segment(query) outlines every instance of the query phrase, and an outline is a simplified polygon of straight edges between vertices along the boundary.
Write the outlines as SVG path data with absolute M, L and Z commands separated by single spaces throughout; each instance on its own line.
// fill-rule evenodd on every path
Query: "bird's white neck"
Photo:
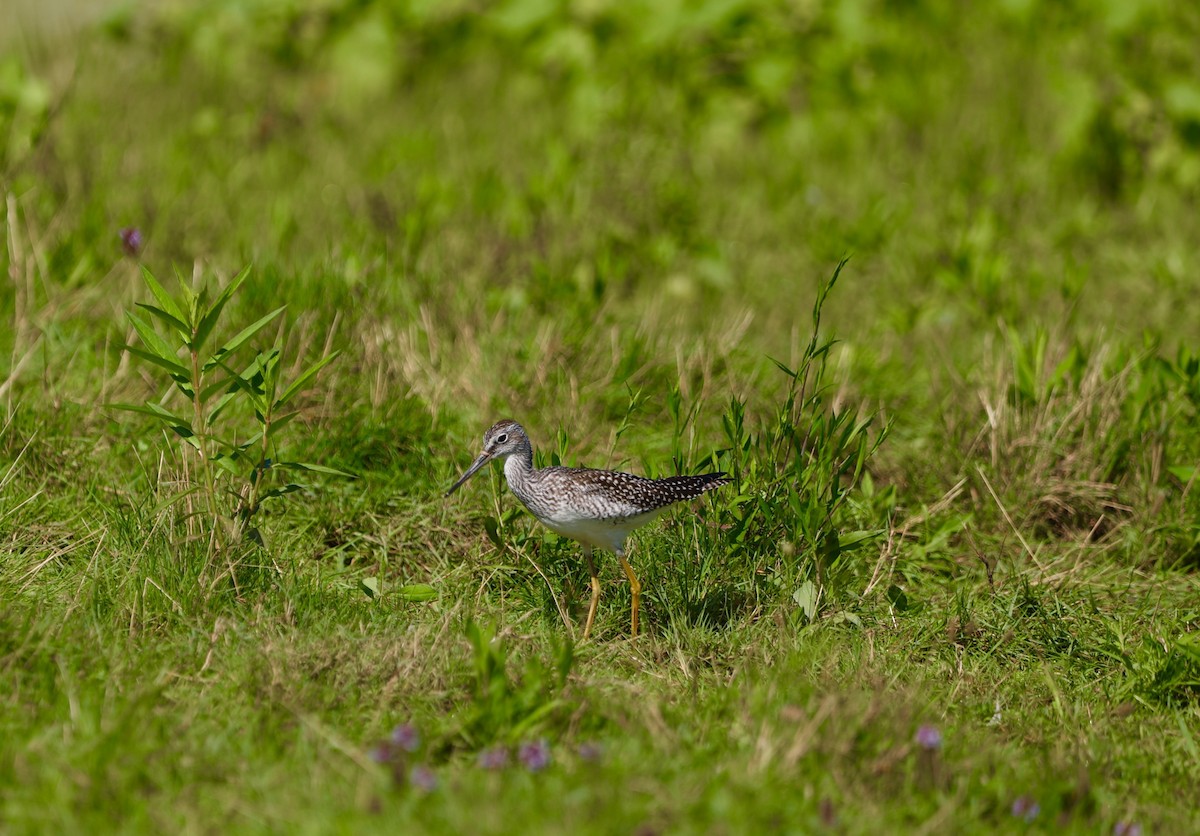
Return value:
M 507 457 L 504 463 L 504 470 L 506 479 L 510 486 L 523 483 L 533 471 L 532 457 L 517 453 Z

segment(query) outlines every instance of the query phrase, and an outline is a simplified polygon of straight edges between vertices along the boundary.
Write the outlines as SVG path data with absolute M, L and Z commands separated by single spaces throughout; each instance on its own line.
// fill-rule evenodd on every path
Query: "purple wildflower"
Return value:
M 385 764 L 391 762 L 393 753 L 390 745 L 385 743 L 374 746 L 370 749 L 367 756 L 374 762 L 380 764 Z
M 1027 822 L 1031 822 L 1037 817 L 1040 812 L 1040 806 L 1036 800 L 1030 795 L 1022 795 L 1013 801 L 1011 809 L 1012 815 L 1017 818 L 1020 818 Z
M 421 741 L 420 735 L 416 728 L 410 723 L 405 723 L 395 727 L 392 732 L 391 737 L 391 742 L 403 750 L 409 752 L 414 752 L 419 748 Z
M 478 757 L 478 767 L 489 770 L 500 770 L 507 767 L 509 760 L 509 753 L 507 749 L 500 746 L 480 751 Z
M 522 744 L 519 751 L 519 758 L 522 764 L 531 772 L 537 772 L 546 768 L 551 763 L 551 753 L 549 743 L 544 739 Z
M 135 227 L 126 227 L 119 230 L 119 236 L 124 253 L 128 256 L 135 257 L 139 255 L 141 251 L 143 243 L 143 237 L 141 231 Z
M 409 780 L 412 786 L 426 793 L 433 792 L 438 787 L 438 780 L 437 776 L 429 767 L 422 765 L 416 765 L 412 769 L 409 775 Z
M 1143 831 L 1141 826 L 1136 822 L 1119 821 L 1114 825 L 1113 832 L 1113 836 L 1142 836 Z
M 599 742 L 589 741 L 580 744 L 577 749 L 578 757 L 583 761 L 591 763 L 599 762 L 603 756 L 603 747 Z
M 934 726 L 930 724 L 922 724 L 918 729 L 916 736 L 916 743 L 925 750 L 932 751 L 940 749 L 943 741 L 941 732 Z

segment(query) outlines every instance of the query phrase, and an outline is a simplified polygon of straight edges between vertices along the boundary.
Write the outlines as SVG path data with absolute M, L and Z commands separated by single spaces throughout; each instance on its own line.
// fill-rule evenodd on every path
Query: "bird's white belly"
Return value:
M 547 516 L 536 515 L 541 522 L 560 535 L 573 539 L 596 548 L 617 552 L 622 551 L 624 541 L 633 530 L 653 520 L 663 509 L 657 509 L 653 511 L 629 517 L 601 519 L 574 514 L 564 509 Z

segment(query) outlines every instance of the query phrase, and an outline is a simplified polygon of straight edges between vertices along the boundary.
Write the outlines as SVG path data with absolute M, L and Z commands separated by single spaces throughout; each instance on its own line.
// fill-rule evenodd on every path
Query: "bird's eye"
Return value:
M 496 443 L 502 444 L 507 441 L 507 434 L 500 434 L 495 439 Z

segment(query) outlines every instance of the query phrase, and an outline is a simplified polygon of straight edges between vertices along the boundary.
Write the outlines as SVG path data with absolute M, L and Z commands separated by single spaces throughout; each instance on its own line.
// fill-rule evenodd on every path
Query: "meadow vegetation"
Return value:
M 1187 3 L 892 0 L 656 2 L 252 0 L 111 4 L 25 4 L 0 27 L 0 265 L 0 828 L 7 832 L 421 831 L 426 832 L 1197 832 L 1200 759 L 1200 330 L 1200 53 L 1200 8 Z M 628 640 L 629 590 L 614 560 L 601 560 L 604 593 L 592 641 L 578 643 L 589 584 L 578 546 L 536 526 L 490 469 L 449 500 L 442 495 L 501 416 L 526 425 L 540 460 L 665 475 L 724 469 L 735 481 L 635 535 L 631 557 L 643 580 L 643 636 Z

